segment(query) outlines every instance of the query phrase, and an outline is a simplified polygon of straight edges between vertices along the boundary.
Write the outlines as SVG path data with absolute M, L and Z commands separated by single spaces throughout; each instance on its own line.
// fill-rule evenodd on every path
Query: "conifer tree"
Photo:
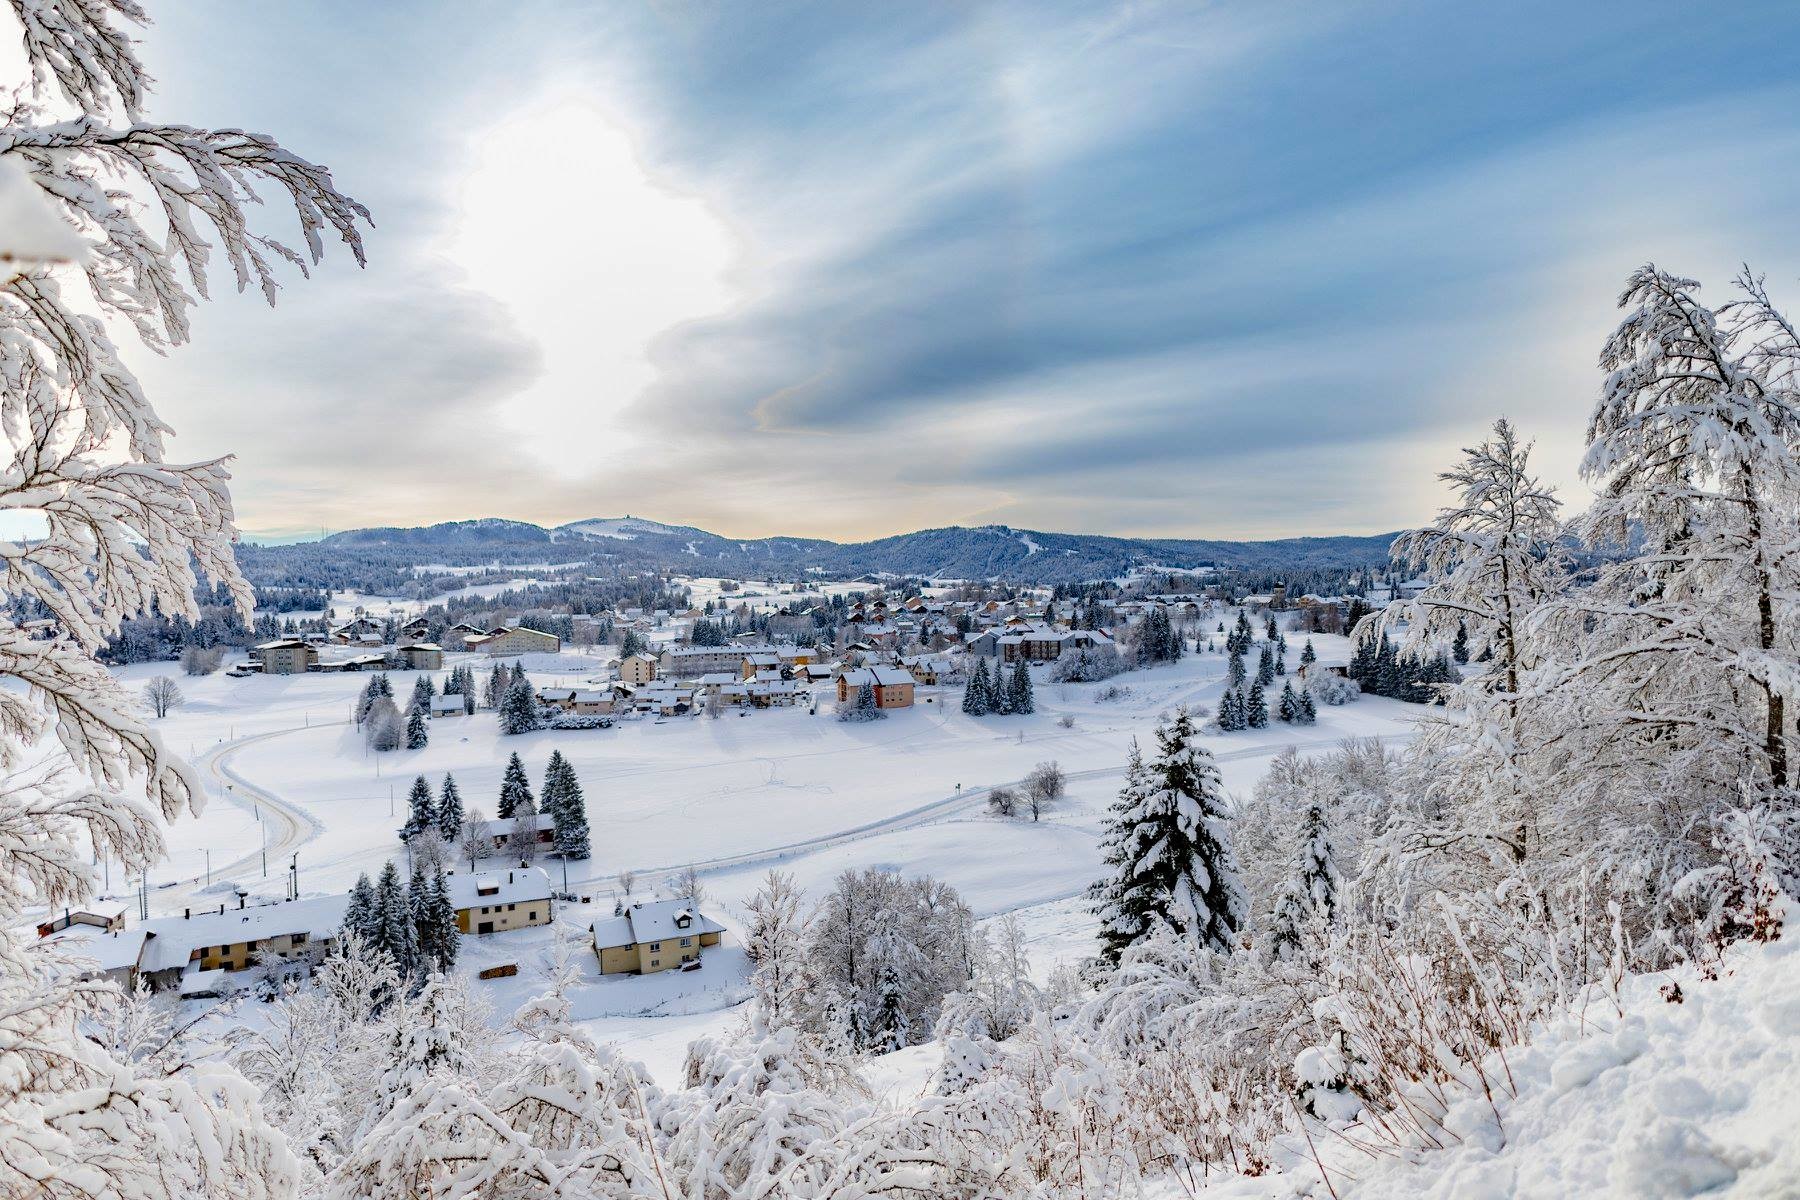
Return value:
M 415 681 L 409 705 L 429 709 L 431 700 L 436 696 L 431 676 L 426 673 L 420 673 Z
M 582 788 L 571 766 L 559 751 L 553 751 L 546 772 L 542 809 L 553 818 L 555 853 L 566 859 L 584 860 L 590 856 L 589 831 Z
M 497 662 L 493 668 L 486 683 L 484 698 L 486 707 L 496 710 L 500 707 L 511 681 L 511 674 L 505 662 Z
M 435 831 L 438 827 L 438 813 L 432 791 L 424 776 L 419 774 L 415 779 L 410 791 L 408 800 L 409 808 L 407 820 L 399 832 L 400 839 L 406 844 L 428 830 Z
M 1299 702 L 1291 683 L 1284 683 L 1277 709 L 1277 716 L 1283 723 L 1293 723 L 1299 715 Z
M 375 885 L 375 900 L 373 910 L 373 923 L 368 939 L 372 948 L 386 954 L 399 974 L 406 978 L 413 973 L 416 963 L 416 947 L 409 899 L 394 862 L 390 859 L 384 866 Z
M 455 911 L 441 867 L 427 874 L 422 864 L 415 864 L 409 881 L 408 896 L 409 911 L 414 933 L 416 972 L 422 978 L 432 973 L 445 973 L 454 965 L 459 942 Z
M 499 715 L 499 723 L 502 734 L 515 735 L 533 731 L 541 727 L 536 693 L 523 669 L 513 672 L 511 680 L 502 698 Z
M 998 715 L 1010 715 L 1013 693 L 1002 662 L 997 657 L 989 686 L 989 712 Z
M 1233 651 L 1228 664 L 1226 683 L 1228 690 L 1235 690 L 1241 687 L 1245 682 L 1247 675 L 1241 652 Z
M 429 742 L 429 721 L 427 708 L 415 701 L 408 709 L 405 725 L 405 747 L 410 750 L 425 749 Z
M 1465 664 L 1469 663 L 1468 633 L 1466 621 L 1458 620 L 1457 629 L 1452 646 L 1452 656 L 1455 663 L 1460 664 Z
M 376 897 L 374 887 L 366 873 L 360 874 L 357 882 L 350 891 L 350 898 L 340 927 L 343 932 L 355 935 L 367 942 L 371 938 L 375 927 Z
M 1266 643 L 1260 653 L 1256 679 L 1259 685 L 1265 687 L 1271 685 L 1276 675 L 1274 654 L 1272 646 Z
M 1317 653 L 1309 637 L 1305 643 L 1299 661 L 1303 669 L 1312 665 L 1317 661 Z
M 1262 682 L 1252 683 L 1245 704 L 1244 717 L 1247 727 L 1254 729 L 1261 729 L 1267 727 L 1269 720 L 1269 713 Z
M 1016 714 L 1029 715 L 1035 711 L 1035 706 L 1031 679 L 1027 661 L 1022 655 L 1016 662 L 1009 690 L 1009 710 Z
M 533 798 L 525 768 L 518 754 L 513 753 L 505 769 L 496 813 L 500 820 L 512 819 L 521 801 L 529 801 Z
M 1189 710 L 1181 708 L 1157 729 L 1158 755 L 1135 780 L 1131 776 L 1107 830 L 1104 854 L 1113 875 L 1098 886 L 1103 957 L 1116 964 L 1122 951 L 1167 925 L 1177 936 L 1215 950 L 1229 950 L 1245 916 L 1245 902 L 1230 836 L 1221 781 L 1213 756 L 1199 743 Z
M 1234 693 L 1228 689 L 1222 693 L 1217 714 L 1217 723 L 1221 731 L 1230 732 L 1235 728 L 1235 721 L 1233 713 L 1233 705 Z
M 465 811 L 459 790 L 452 775 L 446 772 L 439 796 L 437 815 L 439 835 L 448 846 L 454 847 L 464 833 Z
M 992 711 L 989 696 L 989 684 L 985 658 L 978 658 L 974 671 L 965 687 L 962 705 L 962 711 L 966 714 L 976 716 L 986 715 Z
M 1310 689 L 1302 689 L 1298 694 L 1299 702 L 1298 723 L 1308 725 L 1315 724 L 1317 717 L 1316 707 Z

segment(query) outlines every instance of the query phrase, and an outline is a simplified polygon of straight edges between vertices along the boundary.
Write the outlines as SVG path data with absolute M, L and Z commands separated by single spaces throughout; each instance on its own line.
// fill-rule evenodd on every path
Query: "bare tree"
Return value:
M 636 877 L 635 872 L 629 869 L 624 869 L 617 873 L 616 881 L 619 892 L 624 901 L 628 903 L 634 891 L 636 883 Z
M 1018 805 L 1018 796 L 1012 789 L 1000 785 L 990 789 L 988 799 L 988 809 L 990 813 L 1004 817 L 1010 817 L 1016 814 Z
M 1066 790 L 1066 775 L 1055 760 L 1037 764 L 1027 776 L 1024 785 L 1024 795 L 1034 821 L 1039 820 L 1043 810 L 1060 801 Z
M 190 646 L 183 650 L 180 661 L 184 673 L 190 676 L 202 676 L 212 674 L 218 670 L 223 660 L 223 649 L 219 647 L 208 647 Z
M 462 828 L 460 848 L 463 855 L 469 859 L 471 871 L 475 870 L 478 859 L 487 855 L 492 850 L 492 843 L 487 832 L 487 821 L 481 809 L 475 808 L 470 810 Z
M 143 695 L 155 718 L 162 719 L 171 711 L 183 703 L 185 698 L 175 681 L 167 676 L 158 676 L 151 680 L 143 690 Z
M 694 865 L 689 865 L 673 880 L 672 885 L 675 895 L 696 907 L 706 902 L 707 895 Z

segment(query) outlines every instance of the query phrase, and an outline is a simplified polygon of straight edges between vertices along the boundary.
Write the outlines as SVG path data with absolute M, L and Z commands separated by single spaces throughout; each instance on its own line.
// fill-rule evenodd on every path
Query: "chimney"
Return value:
M 184 908 L 184 919 L 191 919 L 191 908 Z
M 240 910 L 244 909 L 246 900 L 246 895 L 241 892 L 238 895 Z

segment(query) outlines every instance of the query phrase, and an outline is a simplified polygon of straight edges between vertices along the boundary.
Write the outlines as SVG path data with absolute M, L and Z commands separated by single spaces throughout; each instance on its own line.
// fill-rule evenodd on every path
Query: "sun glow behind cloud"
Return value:
M 518 444 L 561 475 L 582 475 L 620 463 L 634 441 L 620 416 L 657 375 L 649 353 L 656 338 L 676 325 L 728 310 L 736 295 L 727 275 L 740 255 L 732 229 L 703 199 L 679 192 L 647 165 L 632 134 L 615 114 L 590 98 L 558 91 L 523 105 L 471 139 L 457 216 L 442 253 L 466 273 L 470 284 L 504 303 L 542 351 L 543 368 L 502 411 Z

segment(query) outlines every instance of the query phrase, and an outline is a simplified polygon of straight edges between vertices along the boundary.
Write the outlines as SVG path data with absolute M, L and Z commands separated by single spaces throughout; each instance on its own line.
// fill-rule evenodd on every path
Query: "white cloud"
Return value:
M 649 352 L 655 337 L 684 322 L 718 313 L 730 307 L 735 294 L 728 277 L 738 254 L 732 229 L 705 201 L 679 191 L 647 166 L 628 128 L 596 97 L 560 88 L 530 101 L 472 136 L 456 216 L 439 249 L 475 287 L 502 302 L 541 348 L 544 371 L 502 406 L 502 419 L 516 430 L 516 444 L 559 473 L 574 475 L 617 463 L 632 437 L 618 417 L 656 376 Z

